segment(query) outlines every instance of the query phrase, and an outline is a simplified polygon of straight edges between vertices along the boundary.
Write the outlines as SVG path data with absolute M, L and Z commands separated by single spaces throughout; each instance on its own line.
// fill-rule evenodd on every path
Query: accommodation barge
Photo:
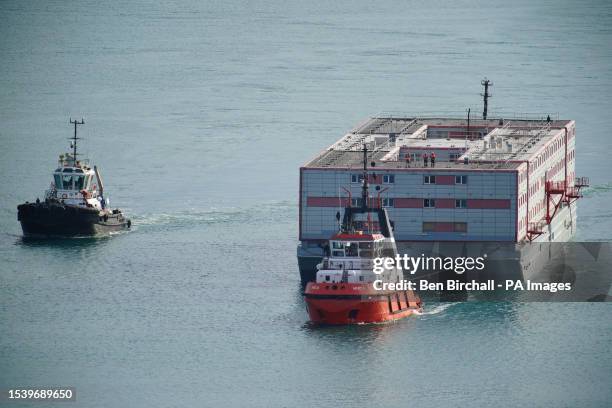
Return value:
M 550 251 L 542 257 L 542 248 L 532 244 L 569 241 L 576 231 L 577 200 L 581 197 L 580 189 L 588 185 L 588 179 L 577 176 L 575 162 L 576 130 L 574 121 L 547 117 L 510 119 L 502 118 L 474 119 L 430 116 L 418 117 L 407 115 L 379 115 L 367 119 L 300 168 L 298 261 L 302 283 L 315 280 L 316 266 L 326 253 L 325 242 L 337 229 L 336 213 L 347 205 L 360 206 L 362 147 L 367 146 L 370 167 L 367 181 L 377 189 L 381 205 L 386 208 L 392 223 L 399 253 L 411 255 L 480 256 L 487 254 L 491 263 L 500 262 L 495 270 L 507 277 L 531 277 L 558 255 Z

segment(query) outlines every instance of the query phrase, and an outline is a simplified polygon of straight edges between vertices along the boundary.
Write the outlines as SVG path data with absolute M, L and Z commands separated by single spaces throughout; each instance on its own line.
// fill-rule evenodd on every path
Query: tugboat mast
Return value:
M 367 159 L 367 147 L 365 143 L 363 145 L 363 174 L 362 195 L 362 199 L 361 208 L 367 208 L 369 195 L 368 186 Z
M 76 166 L 77 156 L 77 140 L 82 139 L 77 137 L 77 125 L 83 125 L 84 123 L 83 117 L 80 122 L 76 120 L 73 121 L 72 119 L 69 120 L 71 124 L 74 124 L 74 135 L 72 139 L 68 139 L 74 141 L 72 142 L 73 152 L 73 165 Z

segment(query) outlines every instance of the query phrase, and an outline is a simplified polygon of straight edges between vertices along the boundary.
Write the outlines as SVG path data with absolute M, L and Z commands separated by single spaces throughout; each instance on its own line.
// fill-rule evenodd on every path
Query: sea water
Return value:
M 134 1 L 0 1 L 0 387 L 71 386 L 76 388 L 78 407 L 226 406 L 285 407 L 338 406 L 366 407 L 515 406 L 609 406 L 612 368 L 612 308 L 606 303 L 429 303 L 422 314 L 391 324 L 321 329 L 308 325 L 296 261 L 298 168 L 366 116 L 382 111 L 425 112 L 479 116 L 482 110 L 480 81 L 486 76 L 493 81 L 490 111 L 549 113 L 577 121 L 577 175 L 590 177 L 592 186 L 579 203 L 577 240 L 609 240 L 612 226 L 609 112 L 612 96 L 612 5 L 603 1 L 431 1 L 360 1 L 308 2 Z M 100 167 L 113 204 L 133 219 L 132 231 L 107 238 L 46 241 L 23 241 L 15 206 L 43 196 L 59 154 L 67 149 L 71 118 L 85 118 L 80 149 Z

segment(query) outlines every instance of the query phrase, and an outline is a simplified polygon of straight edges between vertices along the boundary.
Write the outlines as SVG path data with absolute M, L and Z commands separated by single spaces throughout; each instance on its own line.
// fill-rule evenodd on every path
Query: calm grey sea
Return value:
M 313 406 L 390 407 L 490 406 L 569 407 L 610 407 L 612 396 L 612 310 L 610 304 L 521 304 L 465 303 L 428 304 L 424 315 L 388 325 L 327 329 L 310 328 L 301 295 L 296 260 L 298 167 L 368 115 L 383 111 L 462 113 L 470 106 L 475 114 L 481 112 L 480 81 L 485 75 L 494 81 L 491 111 L 551 113 L 577 120 L 577 166 L 579 175 L 590 176 L 593 186 L 579 206 L 578 240 L 610 240 L 612 224 L 612 181 L 610 115 L 612 104 L 612 4 L 606 1 L 336 1 L 332 2 L 168 1 L 29 1 L 0 1 L 0 387 L 61 385 L 77 387 L 77 402 L 64 405 L 84 407 L 309 407 Z M 16 216 L 16 204 L 39 197 L 48 186 L 57 156 L 68 146 L 69 118 L 85 118 L 83 149 L 101 167 L 113 204 L 126 210 L 135 223 L 132 232 L 107 239 L 23 242 Z

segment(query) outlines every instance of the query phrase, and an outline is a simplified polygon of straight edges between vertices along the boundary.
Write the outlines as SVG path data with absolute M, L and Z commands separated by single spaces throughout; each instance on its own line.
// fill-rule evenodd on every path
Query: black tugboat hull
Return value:
M 66 205 L 59 203 L 27 203 L 18 206 L 18 219 L 21 224 L 24 237 L 52 237 L 56 236 L 63 237 L 93 236 L 106 235 L 112 232 L 116 232 L 128 229 L 131 225 L 130 220 L 124 217 L 120 212 L 104 214 L 93 208 L 87 208 L 71 205 Z

